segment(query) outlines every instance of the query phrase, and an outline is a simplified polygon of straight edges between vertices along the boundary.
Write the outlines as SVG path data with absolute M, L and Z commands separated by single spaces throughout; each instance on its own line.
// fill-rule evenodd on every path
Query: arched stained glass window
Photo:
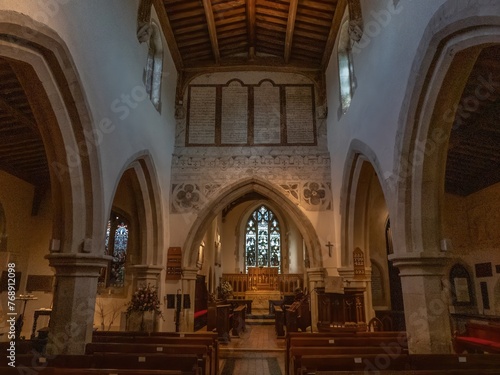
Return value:
M 102 274 L 99 279 L 99 284 L 103 286 L 123 287 L 125 280 L 125 265 L 128 243 L 129 231 L 126 219 L 116 213 L 112 213 L 111 218 L 108 220 L 105 239 L 105 255 L 111 255 L 112 259 L 108 268 L 108 272 Z
M 280 273 L 281 259 L 281 242 L 280 225 L 273 212 L 263 205 L 252 213 L 247 223 L 245 237 L 246 266 L 244 267 L 248 274 L 248 267 L 276 267 Z

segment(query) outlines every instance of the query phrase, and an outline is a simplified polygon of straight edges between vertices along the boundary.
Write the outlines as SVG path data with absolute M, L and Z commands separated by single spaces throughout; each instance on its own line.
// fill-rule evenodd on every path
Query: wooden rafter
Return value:
M 340 29 L 341 24 L 342 20 L 347 4 L 347 0 L 338 0 L 335 11 L 326 45 L 321 64 L 322 69 L 325 70 L 327 67 L 335 44 L 336 38 Z
M 164 6 L 162 0 L 153 0 L 153 5 L 156 11 L 166 40 L 173 60 L 176 67 L 178 71 L 182 70 L 183 66 L 183 62 L 182 57 L 180 52 L 167 14 Z
M 218 43 L 217 34 L 212 6 L 210 0 L 203 0 L 203 4 L 205 11 L 209 34 L 210 39 L 213 53 L 216 64 L 220 63 L 220 53 Z
M 255 47 L 256 33 L 255 29 L 256 17 L 256 11 L 255 0 L 247 0 L 247 19 L 248 39 L 248 43 L 249 49 L 248 53 L 249 59 L 254 59 L 255 55 Z
M 295 23 L 297 12 L 298 4 L 298 0 L 290 0 L 290 4 L 288 16 L 287 28 L 286 33 L 285 44 L 284 57 L 285 63 L 288 63 L 290 59 L 291 53 L 293 36 L 295 27 Z
M 38 129 L 35 123 L 30 119 L 23 113 L 17 109 L 13 107 L 7 102 L 4 99 L 0 98 L 0 108 L 7 112 L 7 113 L 13 117 L 18 121 L 24 125 L 35 131 L 38 135 Z

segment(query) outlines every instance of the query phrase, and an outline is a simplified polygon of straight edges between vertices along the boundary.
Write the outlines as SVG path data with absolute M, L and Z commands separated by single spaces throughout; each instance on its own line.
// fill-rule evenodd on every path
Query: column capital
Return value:
M 101 268 L 106 267 L 112 258 L 111 256 L 82 253 L 52 253 L 45 256 L 45 258 L 49 260 L 49 266 L 55 268 L 56 276 L 77 277 L 99 277 Z
M 142 264 L 136 264 L 138 265 L 133 265 L 132 267 L 136 272 L 138 274 L 150 275 L 157 276 L 160 274 L 163 269 L 163 266 L 148 264 L 150 265 Z
M 313 282 L 320 282 L 324 281 L 325 272 L 324 268 L 320 268 L 316 267 L 314 268 L 310 268 L 306 269 L 307 274 L 310 281 Z
M 182 279 L 185 280 L 196 280 L 197 275 L 199 270 L 197 267 L 186 267 L 182 269 Z
M 442 255 L 442 256 L 427 255 L 423 256 L 399 256 L 394 254 L 389 256 L 389 260 L 392 260 L 394 266 L 399 268 L 400 272 L 400 276 L 439 276 L 444 274 L 444 268 L 449 261 L 450 257 Z

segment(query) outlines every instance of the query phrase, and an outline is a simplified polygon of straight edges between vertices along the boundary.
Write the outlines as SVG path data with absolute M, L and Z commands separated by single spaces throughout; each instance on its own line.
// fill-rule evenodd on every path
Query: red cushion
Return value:
M 492 345 L 493 343 L 492 341 L 474 337 L 460 336 L 455 339 L 459 342 L 464 343 L 468 343 L 481 345 L 488 346 Z
M 194 313 L 194 318 L 196 318 L 204 315 L 207 314 L 207 310 L 201 310 L 199 311 Z

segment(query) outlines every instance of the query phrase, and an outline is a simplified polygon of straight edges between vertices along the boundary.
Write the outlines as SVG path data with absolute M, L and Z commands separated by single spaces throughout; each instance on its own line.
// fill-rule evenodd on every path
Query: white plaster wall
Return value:
M 363 39 L 353 48 L 353 62 L 357 86 L 352 99 L 351 105 L 347 113 L 339 117 L 338 110 L 340 106 L 338 76 L 338 66 L 335 46 L 326 73 L 328 106 L 327 133 L 329 149 L 331 154 L 332 188 L 334 207 L 336 240 L 340 240 L 340 224 L 339 211 L 341 200 L 340 195 L 346 158 L 352 141 L 359 140 L 369 147 L 375 154 L 379 167 L 375 165 L 376 171 L 383 181 L 393 172 L 393 161 L 400 110 L 411 68 L 418 45 L 429 20 L 443 1 L 431 0 L 414 1 L 410 0 L 401 0 L 395 9 L 392 0 L 363 0 L 362 7 L 365 29 Z M 395 201 L 388 201 L 389 210 L 395 205 Z

